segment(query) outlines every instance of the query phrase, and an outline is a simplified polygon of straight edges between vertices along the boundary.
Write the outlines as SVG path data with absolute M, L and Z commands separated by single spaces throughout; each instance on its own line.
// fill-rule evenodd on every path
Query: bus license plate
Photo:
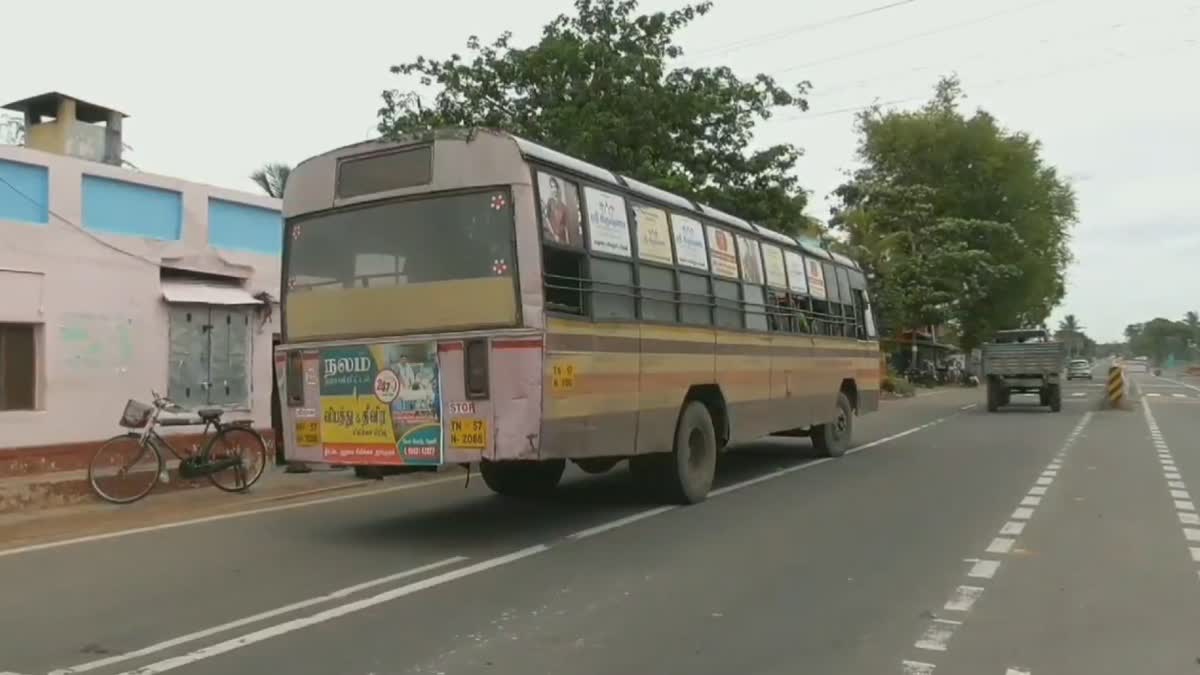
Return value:
M 483 419 L 473 418 L 451 418 L 450 423 L 450 441 L 452 446 L 461 448 L 476 449 L 485 449 L 487 445 L 487 424 Z
M 295 426 L 297 445 L 302 446 L 315 446 L 321 443 L 319 422 L 312 421 L 310 422 L 297 422 Z

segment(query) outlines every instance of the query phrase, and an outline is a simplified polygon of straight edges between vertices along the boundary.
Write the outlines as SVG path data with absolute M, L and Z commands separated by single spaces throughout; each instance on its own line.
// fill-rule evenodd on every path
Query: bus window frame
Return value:
M 503 190 L 505 194 L 511 220 L 510 244 L 513 258 L 511 279 L 513 287 L 516 314 L 514 326 L 478 325 L 455 332 L 466 332 L 504 328 L 525 328 L 525 320 L 521 297 L 519 243 L 517 234 L 518 216 L 513 196 L 517 183 L 504 183 L 495 185 L 464 187 L 431 192 L 415 193 L 374 200 L 364 200 L 344 205 L 298 215 L 284 221 L 280 273 L 280 333 L 282 344 L 299 344 L 352 339 L 375 339 L 425 334 L 438 331 L 418 331 L 402 333 L 365 333 L 326 335 L 297 342 L 292 340 L 288 330 L 288 297 L 291 292 L 289 280 L 293 228 L 315 218 L 386 205 Z

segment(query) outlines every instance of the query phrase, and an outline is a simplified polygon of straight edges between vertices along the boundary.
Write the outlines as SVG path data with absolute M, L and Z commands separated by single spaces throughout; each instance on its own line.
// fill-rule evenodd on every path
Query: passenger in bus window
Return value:
M 583 247 L 583 242 L 578 189 L 573 183 L 539 172 L 539 185 L 542 201 L 541 207 L 544 233 L 547 239 L 555 243 L 576 247 Z M 562 188 L 565 182 L 566 189 Z

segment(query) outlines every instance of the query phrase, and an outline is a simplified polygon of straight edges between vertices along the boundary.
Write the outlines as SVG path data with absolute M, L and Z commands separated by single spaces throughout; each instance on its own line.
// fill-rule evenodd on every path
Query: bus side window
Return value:
M 543 246 L 543 267 L 545 306 L 547 311 L 579 315 L 587 315 L 587 276 L 585 268 L 586 257 L 581 253 L 550 246 Z
M 697 325 L 712 325 L 711 299 L 709 288 L 709 277 L 699 274 L 694 274 L 680 271 L 678 276 L 679 282 L 681 317 L 682 323 Z
M 587 259 L 584 249 L 584 233 L 578 184 L 566 178 L 538 170 L 537 175 L 537 187 L 539 202 L 539 220 L 543 241 L 542 256 L 545 310 L 582 316 L 587 314 L 589 289 Z

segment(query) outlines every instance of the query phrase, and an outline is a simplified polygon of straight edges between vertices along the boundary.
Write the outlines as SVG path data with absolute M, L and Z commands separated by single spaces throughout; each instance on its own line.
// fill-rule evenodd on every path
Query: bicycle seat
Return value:
M 201 420 L 208 422 L 218 421 L 224 413 L 224 410 L 219 408 L 203 408 L 196 411 Z

